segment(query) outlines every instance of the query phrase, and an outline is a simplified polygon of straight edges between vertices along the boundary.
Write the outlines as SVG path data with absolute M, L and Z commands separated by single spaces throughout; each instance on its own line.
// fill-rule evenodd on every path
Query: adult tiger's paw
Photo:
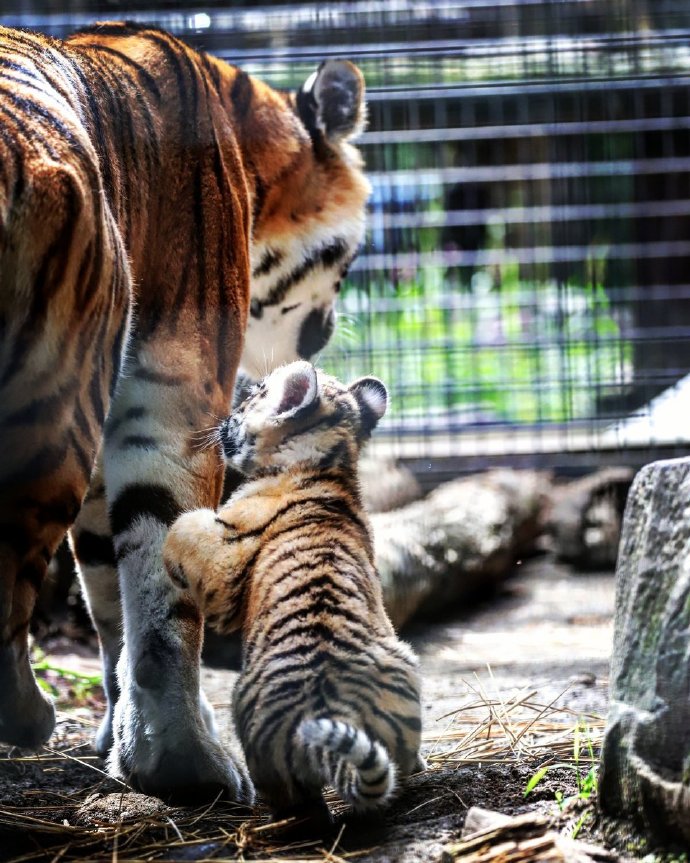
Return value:
M 191 804 L 212 800 L 217 797 L 249 805 L 254 801 L 254 789 L 241 758 L 226 751 L 217 739 L 212 709 L 198 690 L 195 698 L 186 697 L 179 688 L 144 688 L 128 678 L 126 672 L 119 677 L 126 682 L 114 711 L 113 724 L 114 739 L 108 762 L 109 772 L 142 793 L 158 797 L 168 802 Z
M 137 791 L 174 803 L 191 805 L 219 798 L 249 805 L 254 801 L 254 790 L 244 765 L 229 753 L 211 736 L 204 722 L 183 723 L 179 716 L 179 727 L 161 731 L 151 736 L 150 729 L 140 726 L 135 719 L 137 709 L 122 698 L 115 709 L 115 738 L 108 762 L 110 774 L 121 779 Z
M 39 689 L 30 666 L 27 652 L 21 645 L 0 646 L 0 741 L 15 746 L 32 749 L 37 749 L 51 737 L 55 724 L 55 711 L 51 699 Z

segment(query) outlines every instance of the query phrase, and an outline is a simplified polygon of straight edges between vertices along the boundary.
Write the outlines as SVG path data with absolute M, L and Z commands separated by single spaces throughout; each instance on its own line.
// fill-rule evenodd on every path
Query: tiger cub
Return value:
M 226 462 L 243 472 L 247 480 L 217 513 L 207 508 L 182 515 L 172 526 L 163 551 L 168 574 L 180 586 L 191 589 L 212 627 L 223 633 L 243 626 L 243 668 L 234 693 L 234 717 L 253 781 L 266 802 L 276 811 L 320 800 L 323 785 L 333 785 L 344 800 L 360 811 L 385 805 L 395 790 L 397 778 L 424 767 L 420 754 L 420 688 L 416 656 L 396 635 L 383 606 L 381 584 L 375 567 L 371 530 L 361 503 L 357 471 L 359 450 L 385 412 L 388 394 L 380 380 L 366 376 L 347 387 L 302 360 L 280 368 L 264 379 L 218 430 Z

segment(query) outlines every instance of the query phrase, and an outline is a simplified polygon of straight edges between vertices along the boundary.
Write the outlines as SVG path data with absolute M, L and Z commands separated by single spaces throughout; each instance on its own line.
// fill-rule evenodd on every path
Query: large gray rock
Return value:
M 614 641 L 611 669 L 611 704 L 604 741 L 600 779 L 600 798 L 603 810 L 619 816 L 630 816 L 665 838 L 690 839 L 690 458 L 652 463 L 639 472 L 631 489 L 625 513 L 618 560 Z

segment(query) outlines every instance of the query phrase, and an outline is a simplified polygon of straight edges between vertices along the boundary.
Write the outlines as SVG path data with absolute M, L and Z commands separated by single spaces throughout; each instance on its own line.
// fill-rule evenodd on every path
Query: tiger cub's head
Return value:
M 334 467 L 346 467 L 355 470 L 360 449 L 384 414 L 387 406 L 387 391 L 381 381 L 373 377 L 363 377 L 346 386 L 305 361 L 298 361 L 277 369 L 257 384 L 242 404 L 220 426 L 219 435 L 226 463 L 249 477 L 277 474 L 297 468 L 325 470 Z
M 364 237 L 365 208 L 371 189 L 362 169 L 362 158 L 350 142 L 362 132 L 365 124 L 364 79 L 359 69 L 347 60 L 327 60 L 312 74 L 298 92 L 280 94 L 252 79 L 252 92 L 258 108 L 246 114 L 253 124 L 270 117 L 270 130 L 256 128 L 246 143 L 259 180 L 254 199 L 254 216 L 250 251 L 251 273 L 251 304 L 240 370 L 256 381 L 281 364 L 312 357 L 325 346 L 335 327 L 335 300 L 342 281 Z

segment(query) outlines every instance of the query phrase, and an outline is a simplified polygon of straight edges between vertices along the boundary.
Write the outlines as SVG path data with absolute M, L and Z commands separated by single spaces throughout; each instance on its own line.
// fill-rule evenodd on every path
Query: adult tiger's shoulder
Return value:
M 255 378 L 278 363 L 310 355 L 325 343 L 332 329 L 337 286 L 362 237 L 368 186 L 350 140 L 362 126 L 364 85 L 359 71 L 347 61 L 326 61 L 296 95 L 277 92 L 239 69 L 189 47 L 169 33 L 143 25 L 116 22 L 96 25 L 63 41 L 0 27 L 0 452 L 0 740 L 34 746 L 50 736 L 55 714 L 36 686 L 27 656 L 27 632 L 34 601 L 50 557 L 74 520 L 73 543 L 102 650 L 109 709 L 96 741 L 100 752 L 110 751 L 110 768 L 140 789 L 165 795 L 224 787 L 237 798 L 248 797 L 246 784 L 215 739 L 213 723 L 198 690 L 199 613 L 189 597 L 170 588 L 159 553 L 168 526 L 182 510 L 218 504 L 223 474 L 217 453 L 199 446 L 199 434 L 227 412 L 239 363 Z

